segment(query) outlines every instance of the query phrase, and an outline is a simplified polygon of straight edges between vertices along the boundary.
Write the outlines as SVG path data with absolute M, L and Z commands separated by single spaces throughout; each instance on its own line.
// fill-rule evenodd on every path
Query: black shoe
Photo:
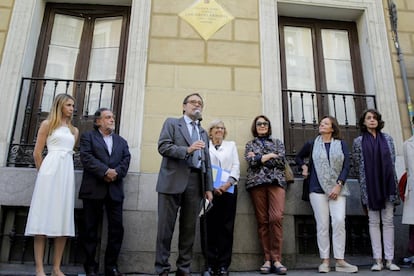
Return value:
M 113 267 L 109 269 L 106 269 L 105 272 L 105 276 L 124 276 L 124 274 L 119 271 L 117 267 Z
M 158 275 L 161 276 L 168 276 L 169 274 L 169 272 L 167 271 L 163 271 L 163 272 Z
M 228 268 L 222 267 L 218 270 L 217 276 L 228 276 L 229 274 L 228 270 L 226 269 Z
M 177 270 L 175 275 L 178 276 L 191 276 L 191 273 L 186 272 L 179 270 Z
M 95 266 L 88 266 L 84 265 L 85 275 L 88 276 L 96 276 L 98 275 L 97 271 L 97 267 Z

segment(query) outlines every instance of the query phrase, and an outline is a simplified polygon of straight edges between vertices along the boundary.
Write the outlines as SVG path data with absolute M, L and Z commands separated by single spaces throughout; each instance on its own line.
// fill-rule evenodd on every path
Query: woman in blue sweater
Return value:
M 318 272 L 323 273 L 330 272 L 330 244 L 329 223 L 331 218 L 332 231 L 333 247 L 334 258 L 336 259 L 335 270 L 339 272 L 346 272 L 353 273 L 358 271 L 358 267 L 347 263 L 344 258 L 346 236 L 345 225 L 346 197 L 350 194 L 348 188 L 345 184 L 349 171 L 349 150 L 345 142 L 341 139 L 339 127 L 337 120 L 331 116 L 324 116 L 320 122 L 319 127 L 319 135 L 313 140 L 307 142 L 296 156 L 295 160 L 298 166 L 302 169 L 302 173 L 305 178 L 309 177 L 309 198 L 313 210 L 317 228 L 317 240 L 320 256 L 323 262 L 319 265 Z M 311 159 L 310 168 L 305 163 L 305 158 Z

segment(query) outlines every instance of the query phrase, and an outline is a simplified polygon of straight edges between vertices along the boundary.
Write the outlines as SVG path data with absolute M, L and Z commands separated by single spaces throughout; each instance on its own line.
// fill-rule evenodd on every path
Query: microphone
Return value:
M 196 110 L 194 113 L 195 120 L 197 120 L 201 122 L 202 120 L 202 114 L 200 110 Z
M 203 135 L 201 134 L 205 131 L 200 128 L 200 123 L 202 120 L 202 115 L 201 111 L 197 109 L 197 110 L 194 111 L 194 118 L 199 121 L 199 129 L 198 127 L 199 132 L 199 136 L 202 141 L 203 139 Z M 206 172 L 205 163 L 204 165 L 205 158 L 204 154 L 205 154 L 203 149 L 198 150 L 200 151 L 199 159 L 201 162 L 201 169 L 204 174 Z

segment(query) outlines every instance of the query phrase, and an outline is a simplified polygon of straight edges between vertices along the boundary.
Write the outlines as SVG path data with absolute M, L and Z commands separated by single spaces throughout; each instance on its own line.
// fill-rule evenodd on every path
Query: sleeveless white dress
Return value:
M 37 176 L 29 212 L 25 233 L 26 236 L 43 235 L 50 237 L 71 236 L 75 236 L 74 223 L 75 182 L 74 177 L 73 150 L 75 138 L 68 127 L 62 126 L 53 131 L 53 132 L 47 139 L 46 143 L 48 152 L 42 163 Z

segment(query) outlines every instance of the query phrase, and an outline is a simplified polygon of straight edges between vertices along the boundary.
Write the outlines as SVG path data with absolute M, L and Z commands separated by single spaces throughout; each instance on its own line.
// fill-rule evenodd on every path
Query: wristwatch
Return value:
M 341 186 L 344 186 L 344 182 L 341 180 L 337 180 L 337 184 Z

